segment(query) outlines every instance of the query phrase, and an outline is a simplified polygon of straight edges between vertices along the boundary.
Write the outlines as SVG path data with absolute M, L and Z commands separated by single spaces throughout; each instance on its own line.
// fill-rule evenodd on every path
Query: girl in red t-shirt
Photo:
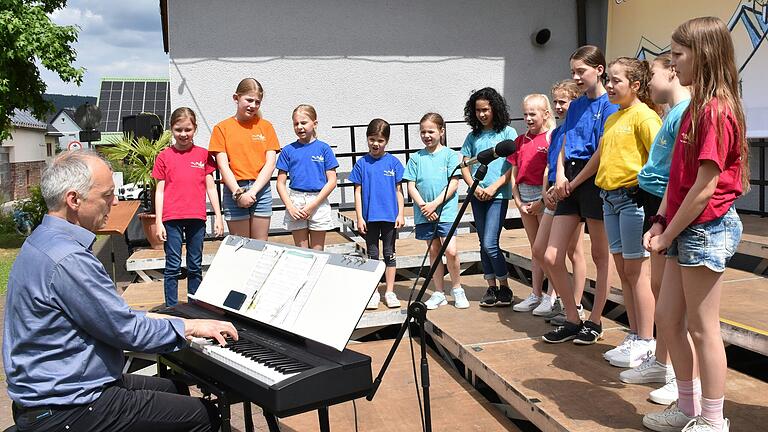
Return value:
M 719 316 L 722 277 L 727 262 L 735 252 L 741 237 L 742 225 L 732 203 L 748 188 L 749 168 L 744 115 L 739 96 L 739 77 L 735 65 L 734 47 L 727 27 L 720 18 L 702 17 L 684 22 L 672 35 L 671 54 L 680 84 L 691 87 L 691 102 L 682 119 L 672 158 L 669 183 L 653 225 L 644 237 L 644 246 L 653 253 L 666 253 L 667 258 L 656 314 L 657 327 L 667 342 L 678 385 L 678 401 L 661 413 L 646 414 L 643 424 L 654 430 L 679 425 L 683 431 L 729 431 L 729 421 L 722 416 L 727 362 L 720 331 Z
M 545 94 L 532 94 L 525 97 L 522 104 L 523 116 L 528 129 L 526 133 L 516 138 L 517 150 L 506 159 L 512 164 L 511 175 L 511 182 L 514 201 L 520 212 L 523 224 L 532 249 L 534 244 L 544 210 L 544 202 L 542 196 L 547 191 L 547 186 L 544 182 L 544 175 L 547 165 L 547 158 L 551 132 L 556 125 L 549 99 Z M 513 311 L 524 312 L 529 312 L 535 309 L 542 301 L 542 289 L 544 272 L 538 260 L 533 256 L 532 263 L 532 293 L 524 300 L 513 307 Z
M 172 112 L 170 122 L 175 144 L 160 152 L 154 164 L 152 176 L 158 180 L 155 196 L 157 237 L 164 242 L 166 261 L 164 272 L 164 282 L 165 300 L 167 306 L 174 306 L 178 301 L 178 278 L 180 274 L 182 241 L 186 239 L 187 249 L 188 293 L 195 293 L 202 280 L 202 255 L 207 216 L 205 195 L 207 194 L 215 214 L 214 234 L 220 237 L 223 233 L 223 223 L 216 190 L 212 174 L 215 169 L 215 163 L 205 148 L 194 145 L 193 140 L 197 125 L 195 113 L 189 108 L 181 107 Z

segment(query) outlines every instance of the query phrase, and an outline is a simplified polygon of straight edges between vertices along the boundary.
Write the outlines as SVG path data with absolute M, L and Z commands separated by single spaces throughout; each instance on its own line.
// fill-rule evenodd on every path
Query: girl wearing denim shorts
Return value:
M 328 144 L 317 139 L 317 111 L 310 105 L 303 104 L 294 109 L 292 116 L 293 126 L 298 140 L 284 147 L 277 160 L 278 177 L 276 185 L 278 193 L 286 208 L 284 218 L 285 228 L 291 232 L 296 246 L 323 251 L 326 232 L 335 228 L 331 208 L 328 197 L 336 186 L 336 169 L 339 165 L 331 148 Z M 290 187 L 286 186 L 290 174 Z
M 532 250 L 543 214 L 544 206 L 543 195 L 546 191 L 547 187 L 544 177 L 547 164 L 547 157 L 551 132 L 555 125 L 552 109 L 548 97 L 542 94 L 532 94 L 525 97 L 522 104 L 523 116 L 528 129 L 525 134 L 515 139 L 516 151 L 506 159 L 512 164 L 512 192 L 515 203 L 520 212 L 523 224 Z M 538 260 L 533 256 L 532 263 L 532 293 L 524 300 L 513 307 L 514 312 L 529 312 L 535 309 L 542 301 L 543 296 L 542 291 L 544 273 Z
M 263 90 L 260 83 L 252 78 L 246 78 L 240 82 L 233 97 L 236 107 L 236 115 L 217 124 L 213 129 L 208 150 L 214 155 L 222 177 L 223 189 L 223 214 L 231 234 L 262 240 L 267 240 L 272 210 L 272 195 L 270 182 L 280 147 L 274 128 L 267 120 L 261 118 L 259 110 L 263 96 Z
M 728 261 L 736 251 L 742 235 L 742 225 L 734 207 L 735 200 L 749 189 L 749 154 L 744 113 L 740 100 L 739 76 L 735 64 L 734 46 L 727 26 L 717 17 L 701 17 L 684 22 L 672 34 L 671 52 L 673 65 L 681 85 L 691 87 L 691 101 L 682 119 L 673 151 L 668 187 L 652 226 L 644 237 L 644 246 L 652 253 L 666 253 L 667 258 L 656 313 L 657 328 L 664 335 L 677 379 L 678 399 L 662 412 L 644 415 L 643 424 L 651 430 L 681 429 L 686 432 L 720 432 L 729 430 L 729 421 L 723 417 L 723 408 L 727 361 L 720 331 L 719 317 L 722 277 Z
M 507 263 L 499 247 L 499 239 L 503 223 L 505 220 L 511 194 L 510 179 L 512 165 L 504 158 L 499 158 L 488 164 L 487 174 L 479 184 L 471 199 L 473 216 L 480 243 L 481 263 L 488 288 L 480 303 L 481 307 L 509 307 L 514 299 L 508 281 Z M 461 152 L 464 161 L 477 156 L 482 151 L 494 147 L 503 140 L 514 140 L 517 136 L 515 129 L 509 126 L 510 120 L 507 105 L 503 97 L 494 88 L 486 87 L 475 92 L 471 95 L 464 108 L 464 118 L 472 129 L 462 145 Z M 462 177 L 469 187 L 474 183 L 473 176 L 479 166 L 461 168 Z
M 425 148 L 411 155 L 402 179 L 408 182 L 408 192 L 415 205 L 414 212 L 416 239 L 426 241 L 429 249 L 431 265 L 439 258 L 439 252 L 444 242 L 448 242 L 445 252 L 446 261 L 452 284 L 452 295 L 457 309 L 465 309 L 470 306 L 461 284 L 460 265 L 457 253 L 455 237 L 448 239 L 447 235 L 458 213 L 458 174 L 449 178 L 459 163 L 459 156 L 455 151 L 443 145 L 445 130 L 443 117 L 436 113 L 426 113 L 420 121 L 420 135 Z M 444 271 L 441 263 L 433 275 L 435 291 L 425 303 L 428 309 L 435 309 L 448 303 L 443 286 Z
M 638 185 L 638 173 L 647 160 L 650 148 L 661 126 L 661 118 L 650 106 L 654 106 L 649 94 L 650 68 L 646 61 L 621 56 L 608 65 L 608 80 L 606 87 L 611 102 L 619 105 L 620 109 L 606 120 L 604 133 L 600 146 L 600 162 L 596 177 L 595 184 L 600 188 L 603 201 L 604 223 L 609 245 L 620 280 L 631 333 L 637 335 L 625 348 L 609 350 L 604 356 L 615 367 L 635 368 L 655 352 L 655 341 L 653 335 L 653 321 L 655 302 L 650 285 L 648 254 L 642 244 L 644 213 Z M 601 337 L 598 332 L 592 332 L 594 342 Z M 594 323 L 587 321 L 585 325 L 595 327 Z

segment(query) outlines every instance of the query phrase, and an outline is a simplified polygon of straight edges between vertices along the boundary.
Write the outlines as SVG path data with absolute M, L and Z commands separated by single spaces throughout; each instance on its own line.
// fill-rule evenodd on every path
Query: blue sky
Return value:
M 76 94 L 90 96 L 98 96 L 100 78 L 108 76 L 155 77 L 166 77 L 168 73 L 168 57 L 163 50 L 161 25 L 158 0 L 133 0 L 123 1 L 101 0 L 69 0 L 66 7 L 53 13 L 51 18 L 58 24 L 80 26 L 78 41 L 74 46 L 77 52 L 76 66 L 85 67 L 86 71 L 81 86 L 62 82 L 56 74 L 41 67 L 41 75 L 48 87 L 46 93 Z

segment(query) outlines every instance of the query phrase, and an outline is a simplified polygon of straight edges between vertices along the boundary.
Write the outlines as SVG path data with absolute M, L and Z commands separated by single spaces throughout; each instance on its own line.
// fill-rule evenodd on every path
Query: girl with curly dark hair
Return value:
M 511 164 L 504 158 L 499 158 L 488 164 L 488 172 L 471 197 L 472 209 L 481 248 L 481 261 L 488 289 L 481 301 L 480 305 L 484 307 L 501 306 L 511 306 L 513 297 L 507 279 L 508 275 L 506 262 L 499 248 L 499 238 L 502 226 L 505 219 L 511 194 L 510 182 Z M 472 93 L 465 107 L 465 119 L 472 129 L 465 140 L 461 150 L 464 160 L 477 156 L 481 151 L 494 147 L 503 140 L 514 140 L 518 134 L 509 124 L 510 118 L 505 100 L 495 89 L 487 87 Z M 477 166 L 462 168 L 462 177 L 467 184 L 471 186 Z

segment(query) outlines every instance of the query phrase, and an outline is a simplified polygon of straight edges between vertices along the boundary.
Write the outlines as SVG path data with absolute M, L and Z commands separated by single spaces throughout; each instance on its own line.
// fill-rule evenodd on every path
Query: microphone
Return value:
M 487 165 L 497 158 L 509 156 L 517 150 L 516 141 L 507 139 L 500 142 L 494 147 L 481 151 L 477 156 L 460 163 L 458 168 L 463 168 L 478 164 Z

